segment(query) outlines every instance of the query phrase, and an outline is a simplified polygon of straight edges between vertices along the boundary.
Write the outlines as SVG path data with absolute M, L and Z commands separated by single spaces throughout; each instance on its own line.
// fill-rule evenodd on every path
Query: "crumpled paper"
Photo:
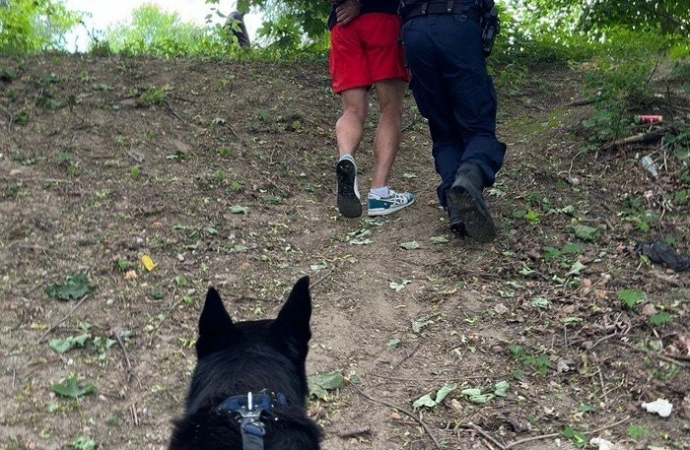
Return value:
M 657 413 L 661 417 L 669 417 L 672 411 L 673 405 L 665 399 L 657 399 L 656 401 L 648 403 L 643 402 L 641 407 L 651 413 Z

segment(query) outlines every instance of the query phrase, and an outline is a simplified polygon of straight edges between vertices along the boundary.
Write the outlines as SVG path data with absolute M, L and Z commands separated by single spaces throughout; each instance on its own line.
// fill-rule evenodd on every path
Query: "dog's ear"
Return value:
M 199 358 L 212 352 L 226 343 L 235 330 L 232 320 L 227 311 L 218 292 L 215 288 L 211 287 L 208 291 L 202 312 L 199 321 L 199 335 L 196 346 L 197 350 L 197 354 Z
M 309 289 L 309 277 L 305 276 L 297 281 L 292 290 L 286 302 L 281 309 L 273 325 L 273 329 L 278 338 L 289 339 L 298 345 L 298 349 L 300 353 L 306 353 L 306 348 L 311 336 L 310 326 L 309 324 L 311 315 L 312 305 Z

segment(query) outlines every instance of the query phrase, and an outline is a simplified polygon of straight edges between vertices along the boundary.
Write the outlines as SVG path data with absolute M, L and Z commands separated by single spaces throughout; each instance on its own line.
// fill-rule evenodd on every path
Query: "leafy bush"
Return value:
M 82 23 L 83 14 L 70 11 L 58 0 L 8 0 L 5 5 L 0 6 L 0 55 L 22 55 L 62 49 L 66 41 L 65 35 L 76 26 Z
M 145 55 L 166 58 L 184 56 L 220 56 L 231 50 L 233 46 L 212 28 L 183 22 L 177 13 L 168 13 L 163 11 L 156 5 L 144 5 L 132 12 L 131 22 L 119 24 L 106 30 L 101 38 L 94 43 L 91 49 L 100 53 L 121 54 L 131 56 Z M 104 47 L 108 48 L 109 52 L 104 52 Z

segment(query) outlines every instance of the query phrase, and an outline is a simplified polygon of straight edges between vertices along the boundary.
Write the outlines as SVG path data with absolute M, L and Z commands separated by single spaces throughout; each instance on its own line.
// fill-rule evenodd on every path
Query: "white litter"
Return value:
M 590 440 L 590 444 L 598 446 L 598 450 L 612 450 L 612 446 L 613 444 L 611 442 L 601 438 L 594 438 Z
M 656 401 L 649 403 L 642 403 L 642 408 L 652 413 L 657 413 L 661 417 L 669 417 L 672 411 L 673 405 L 665 399 L 657 399 Z

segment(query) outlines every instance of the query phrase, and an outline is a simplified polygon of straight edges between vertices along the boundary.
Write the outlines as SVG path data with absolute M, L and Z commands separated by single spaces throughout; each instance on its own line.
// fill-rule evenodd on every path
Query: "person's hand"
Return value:
M 346 25 L 359 16 L 361 8 L 361 3 L 357 0 L 348 0 L 337 6 L 336 11 L 337 23 L 341 25 Z

